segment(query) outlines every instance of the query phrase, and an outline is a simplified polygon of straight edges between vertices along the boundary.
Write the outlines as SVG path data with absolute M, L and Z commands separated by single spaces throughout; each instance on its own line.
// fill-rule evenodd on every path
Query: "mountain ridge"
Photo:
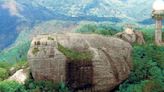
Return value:
M 146 25 L 153 24 L 153 20 L 151 18 L 151 13 L 153 0 L 148 0 L 150 1 L 144 0 L 140 1 L 136 0 L 77 0 L 60 0 L 60 2 L 57 0 L 31 0 L 33 1 L 25 0 L 1 0 L 0 3 L 0 12 L 1 12 L 0 16 L 2 21 L 0 21 L 1 32 L 0 37 L 1 35 L 0 42 L 0 50 L 1 50 L 9 46 L 15 42 L 18 36 L 21 32 L 23 30 L 27 28 L 31 30 L 37 25 L 42 24 L 40 23 L 53 20 L 72 21 L 78 22 L 83 21 L 103 22 L 120 23 L 128 23 Z

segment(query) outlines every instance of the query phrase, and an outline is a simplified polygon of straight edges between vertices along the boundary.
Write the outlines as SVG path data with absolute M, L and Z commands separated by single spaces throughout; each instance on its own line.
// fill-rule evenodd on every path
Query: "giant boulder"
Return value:
M 31 44 L 30 51 L 29 49 L 28 56 L 28 60 L 30 64 L 30 68 L 31 68 L 34 79 L 39 80 L 51 80 L 55 82 L 55 83 L 62 82 L 67 82 L 67 74 L 69 74 L 68 70 L 67 72 L 68 59 L 58 48 L 58 44 L 62 45 L 64 47 L 75 51 L 82 52 L 87 51 L 91 52 L 92 56 L 91 60 L 93 73 L 92 76 L 92 83 L 94 86 L 94 90 L 100 92 L 108 92 L 117 86 L 126 79 L 127 79 L 129 75 L 132 68 L 131 55 L 132 48 L 130 44 L 129 43 L 117 38 L 113 37 L 105 37 L 100 35 L 92 34 L 86 34 L 70 33 L 67 33 L 63 34 L 58 34 L 44 35 L 40 35 L 34 38 Z

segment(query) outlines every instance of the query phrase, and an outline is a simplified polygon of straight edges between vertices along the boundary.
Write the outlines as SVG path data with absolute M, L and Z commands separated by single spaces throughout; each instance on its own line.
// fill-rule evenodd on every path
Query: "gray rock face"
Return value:
M 71 33 L 67 33 L 65 34 L 61 34 L 41 35 L 34 38 L 31 44 L 31 47 L 28 53 L 28 61 L 29 61 L 33 76 L 36 80 L 51 80 L 55 82 L 55 83 L 60 82 L 66 82 L 67 77 L 66 79 L 67 69 L 67 58 L 63 53 L 58 50 L 58 45 L 56 44 L 60 43 L 63 47 L 80 52 L 86 51 L 90 51 L 93 57 L 91 58 L 93 72 L 92 81 L 96 92 L 108 92 L 118 85 L 123 81 L 128 78 L 129 73 L 130 75 L 130 70 L 132 69 L 131 56 L 132 47 L 129 43 L 117 38 L 111 37 L 106 37 L 98 35 L 92 34 L 83 34 Z
M 144 41 L 143 33 L 140 31 L 136 31 L 132 29 L 128 28 L 122 32 L 117 33 L 115 36 L 124 40 L 125 41 L 129 42 L 131 44 L 136 43 L 141 44 L 139 45 L 145 44 L 145 39 Z

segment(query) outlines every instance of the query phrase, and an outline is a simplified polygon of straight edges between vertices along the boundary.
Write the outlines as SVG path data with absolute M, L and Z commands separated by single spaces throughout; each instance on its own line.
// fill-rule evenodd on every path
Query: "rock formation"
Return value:
M 130 43 L 130 44 L 137 43 L 141 45 L 141 44 L 145 44 L 145 39 L 144 41 L 143 33 L 140 31 L 136 31 L 132 29 L 128 28 L 126 29 L 125 30 L 125 31 L 117 33 L 115 36 L 124 40 Z
M 29 69 L 21 69 L 19 70 L 14 74 L 10 77 L 9 78 L 8 80 L 13 80 L 19 83 L 20 83 L 24 84 L 29 75 Z
M 59 50 L 59 44 L 65 48 L 69 49 L 70 50 L 83 53 L 89 51 L 92 56 L 92 58 L 87 62 L 87 60 L 84 62 L 88 64 L 86 64 L 85 68 L 80 66 L 76 68 L 80 70 L 79 71 L 83 70 L 82 74 L 86 74 L 81 76 L 85 76 L 81 79 L 83 80 L 76 80 L 76 81 L 72 79 L 72 82 L 77 82 L 79 85 L 82 81 L 85 85 L 84 80 L 90 81 L 92 82 L 92 88 L 94 88 L 95 92 L 108 92 L 118 85 L 126 79 L 127 79 L 131 69 L 132 69 L 131 54 L 132 48 L 130 44 L 129 43 L 117 38 L 113 37 L 105 37 L 100 35 L 92 34 L 86 34 L 70 33 L 67 33 L 63 34 L 40 35 L 34 38 L 31 44 L 30 51 L 29 49 L 28 56 L 28 60 L 30 64 L 30 68 L 31 68 L 34 79 L 39 80 L 51 80 L 55 82 L 56 83 L 60 82 L 64 82 L 67 83 L 68 79 L 70 79 L 67 75 L 73 76 L 75 73 L 76 79 L 79 73 L 76 71 L 76 73 L 72 72 L 68 72 L 69 68 L 68 66 L 70 62 L 74 61 L 77 63 L 73 65 L 82 64 L 80 60 L 73 60 L 71 61 L 64 53 Z M 90 73 L 86 73 L 90 71 L 92 70 L 92 72 Z M 88 66 L 91 64 L 91 67 Z

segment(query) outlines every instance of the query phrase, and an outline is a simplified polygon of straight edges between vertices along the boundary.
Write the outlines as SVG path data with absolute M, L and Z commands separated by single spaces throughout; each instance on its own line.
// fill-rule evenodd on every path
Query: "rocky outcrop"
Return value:
M 29 73 L 29 69 L 21 69 L 17 71 L 15 71 L 17 72 L 10 77 L 9 78 L 8 80 L 13 80 L 19 83 L 20 83 L 24 84 L 26 80 L 27 78 L 28 80 Z
M 66 34 L 58 34 L 44 35 L 40 35 L 34 38 L 31 44 L 31 47 L 28 53 L 28 60 L 30 64 L 30 68 L 31 68 L 34 79 L 39 80 L 51 80 L 55 82 L 55 83 L 62 82 L 66 82 L 68 78 L 65 76 L 69 73 L 67 67 L 69 61 L 68 60 L 67 56 L 64 55 L 64 53 L 60 52 L 58 43 L 59 44 L 66 48 L 70 49 L 74 51 L 81 52 L 89 51 L 92 55 L 92 57 L 90 61 L 92 64 L 92 68 L 93 72 L 92 77 L 92 83 L 95 91 L 102 92 L 108 92 L 118 85 L 123 81 L 128 78 L 129 73 L 130 75 L 130 70 L 132 69 L 131 56 L 132 47 L 129 43 L 117 38 L 111 37 L 105 37 L 100 35 L 90 34 L 64 33 Z M 88 69 L 90 69 L 89 66 Z
M 131 44 L 136 43 L 141 44 L 139 45 L 145 44 L 145 39 L 144 41 L 143 33 L 140 31 L 136 31 L 132 29 L 128 28 L 126 29 L 125 30 L 125 31 L 117 33 L 115 36 L 124 40 L 125 41 L 129 42 Z

